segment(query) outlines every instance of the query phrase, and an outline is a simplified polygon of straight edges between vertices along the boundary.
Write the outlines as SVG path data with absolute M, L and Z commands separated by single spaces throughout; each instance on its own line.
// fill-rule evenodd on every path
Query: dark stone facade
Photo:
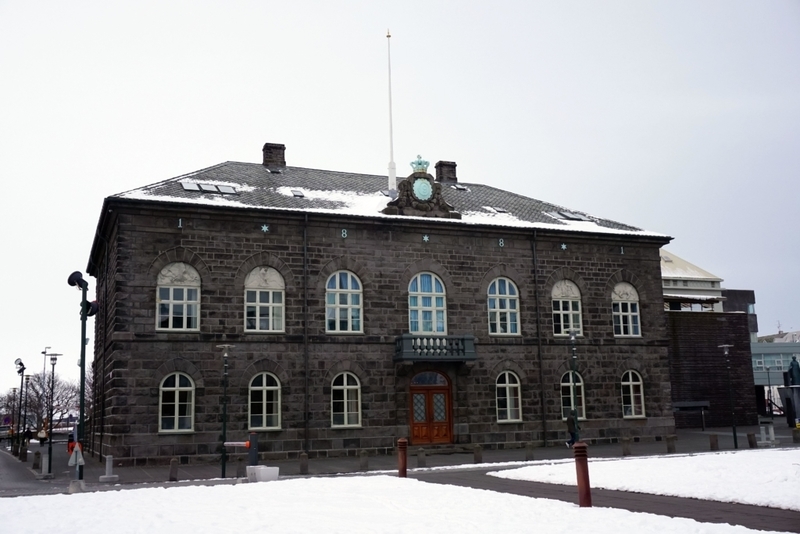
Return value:
M 749 327 L 749 316 L 745 313 L 716 313 L 667 312 L 670 343 L 670 364 L 672 384 L 672 399 L 674 403 L 709 402 L 708 410 L 705 414 L 705 425 L 711 427 L 725 427 L 734 423 L 741 426 L 758 424 L 758 416 L 755 396 L 753 392 L 754 382 Z M 700 412 L 696 410 L 682 410 L 675 413 L 676 428 L 700 427 L 703 423 Z M 733 345 L 729 349 L 730 372 L 721 345 Z
M 527 442 L 561 445 L 566 429 L 560 413 L 560 376 L 570 368 L 569 340 L 553 335 L 550 293 L 560 279 L 570 279 L 581 289 L 584 335 L 577 341 L 578 369 L 585 381 L 587 414 L 581 436 L 589 442 L 612 441 L 624 436 L 656 440 L 674 432 L 666 324 L 661 289 L 659 249 L 668 238 L 474 226 L 454 222 L 387 219 L 225 208 L 108 198 L 90 264 L 101 306 L 96 323 L 94 371 L 95 394 L 90 426 L 92 449 L 126 463 L 162 463 L 179 456 L 184 463 L 219 458 L 222 420 L 222 343 L 231 344 L 227 439 L 246 439 L 248 384 L 255 372 L 272 371 L 282 384 L 282 430 L 260 432 L 259 441 L 263 458 L 293 457 L 306 448 L 310 456 L 355 454 L 360 448 L 379 453 L 391 453 L 398 438 L 409 436 L 410 380 L 420 370 L 435 369 L 447 375 L 452 392 L 452 446 L 518 447 Z M 408 283 L 420 270 L 436 273 L 446 285 L 448 335 L 474 336 L 477 359 L 470 362 L 394 362 L 396 337 L 408 332 Z M 156 280 L 160 269 L 175 261 L 194 266 L 202 280 L 199 332 L 162 332 L 156 330 Z M 285 334 L 244 333 L 244 277 L 258 265 L 277 269 L 285 280 Z M 325 334 L 325 281 L 338 269 L 352 270 L 362 281 L 364 334 Z M 185 434 L 158 433 L 159 385 L 162 378 L 179 369 L 195 381 L 194 433 Z M 512 279 L 520 290 L 520 336 L 489 336 L 487 320 L 487 287 L 497 275 Z M 361 380 L 362 428 L 331 429 L 331 379 L 345 369 Z M 611 293 L 616 282 L 630 282 L 639 291 L 642 338 L 617 338 L 612 334 Z M 495 381 L 502 370 L 513 370 L 521 379 L 522 423 L 497 423 Z M 620 383 L 625 370 L 637 370 L 644 380 L 646 418 L 622 418 Z

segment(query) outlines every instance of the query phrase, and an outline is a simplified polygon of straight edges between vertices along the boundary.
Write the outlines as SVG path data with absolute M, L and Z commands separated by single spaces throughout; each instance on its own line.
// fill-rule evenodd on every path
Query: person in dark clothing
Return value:
M 33 436 L 32 432 L 29 427 L 25 429 L 24 436 L 24 440 L 26 444 L 30 443 L 31 440 Z
M 566 420 L 567 428 L 568 432 L 570 435 L 570 440 L 566 442 L 566 447 L 571 448 L 577 440 L 577 429 L 578 431 L 577 411 L 573 409 L 570 412 Z

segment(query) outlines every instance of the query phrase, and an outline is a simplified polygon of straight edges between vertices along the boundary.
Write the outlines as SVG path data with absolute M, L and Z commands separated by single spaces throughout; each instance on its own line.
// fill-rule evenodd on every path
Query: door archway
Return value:
M 426 371 L 417 374 L 411 379 L 410 394 L 411 404 L 410 408 L 411 416 L 411 443 L 415 445 L 426 444 L 452 443 L 452 413 L 451 390 L 449 381 L 444 374 L 433 371 Z

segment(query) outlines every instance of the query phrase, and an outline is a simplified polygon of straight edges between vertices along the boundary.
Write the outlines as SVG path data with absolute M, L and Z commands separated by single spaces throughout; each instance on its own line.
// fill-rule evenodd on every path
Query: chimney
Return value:
M 456 168 L 456 162 L 440 161 L 435 164 L 436 174 L 436 181 L 444 183 L 457 183 Z
M 263 153 L 263 166 L 270 168 L 286 167 L 285 154 L 285 145 L 281 144 L 267 143 L 263 147 L 262 151 Z

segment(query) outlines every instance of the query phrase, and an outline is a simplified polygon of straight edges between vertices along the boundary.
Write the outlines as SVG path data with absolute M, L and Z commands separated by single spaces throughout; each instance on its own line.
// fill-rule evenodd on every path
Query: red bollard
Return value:
M 407 478 L 407 453 L 408 441 L 404 438 L 400 438 L 398 441 L 398 477 Z
M 577 483 L 580 507 L 592 507 L 591 491 L 589 479 L 587 445 L 583 442 L 576 442 L 573 446 L 575 461 L 576 465 Z

